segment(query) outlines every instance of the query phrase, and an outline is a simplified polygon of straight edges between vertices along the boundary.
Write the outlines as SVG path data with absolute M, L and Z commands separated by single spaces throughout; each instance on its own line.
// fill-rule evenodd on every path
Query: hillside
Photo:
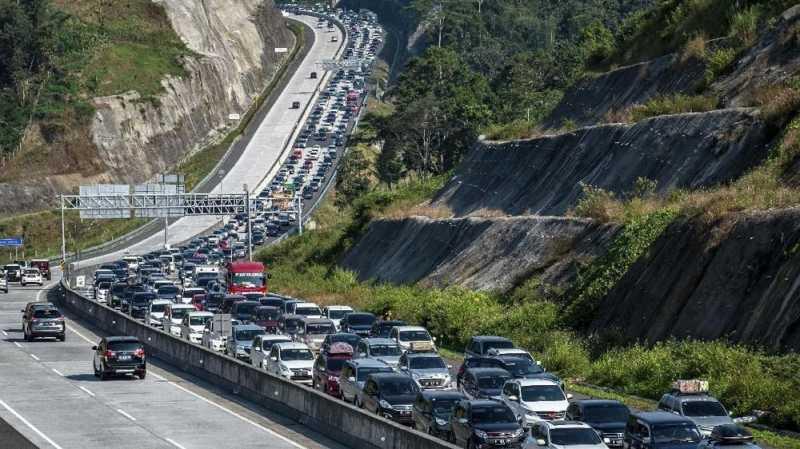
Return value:
M 231 125 L 228 114 L 245 112 L 276 72 L 282 60 L 272 51 L 273 47 L 292 47 L 294 38 L 270 0 L 214 0 L 201 3 L 184 0 L 154 2 L 134 0 L 113 0 L 102 2 L 36 0 L 37 9 L 29 14 L 40 14 L 41 29 L 37 31 L 52 48 L 41 48 L 37 52 L 54 55 L 30 73 L 38 91 L 34 98 L 21 96 L 15 100 L 15 107 L 2 113 L 19 119 L 1 129 L 4 163 L 0 171 L 0 210 L 15 213 L 49 206 L 56 192 L 70 191 L 77 183 L 104 182 L 140 182 L 173 167 L 191 153 L 221 137 Z M 5 92 L 22 82 L 12 77 Z M 14 67 L 0 69 L 15 72 Z

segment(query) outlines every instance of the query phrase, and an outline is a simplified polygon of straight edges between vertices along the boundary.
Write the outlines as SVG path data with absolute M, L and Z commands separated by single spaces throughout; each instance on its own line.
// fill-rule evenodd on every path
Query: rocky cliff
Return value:
M 343 267 L 356 271 L 360 279 L 399 283 L 419 282 L 423 285 L 440 287 L 458 285 L 477 290 L 506 291 L 533 276 L 549 286 L 560 287 L 574 279 L 576 263 L 584 262 L 601 254 L 618 230 L 617 226 L 596 224 L 588 220 L 550 217 L 467 218 L 443 220 L 435 220 L 423 217 L 413 217 L 401 220 L 381 220 L 371 223 L 366 233 L 342 261 Z
M 634 264 L 598 307 L 599 315 L 592 325 L 593 332 L 619 334 L 630 339 L 640 339 L 652 342 L 672 336 L 706 339 L 726 338 L 735 341 L 752 343 L 774 349 L 800 349 L 800 209 L 791 209 L 782 211 L 734 215 L 717 222 L 682 221 L 672 224 L 651 247 L 647 254 Z
M 724 183 L 737 178 L 766 157 L 773 137 L 755 110 L 733 109 L 710 112 L 656 117 L 633 124 L 614 124 L 583 128 L 574 132 L 519 141 L 479 144 L 471 150 L 457 170 L 455 175 L 433 200 L 433 204 L 450 207 L 458 217 L 481 211 L 497 211 L 512 215 L 560 215 L 576 205 L 582 194 L 582 184 L 595 186 L 620 194 L 632 191 L 636 178 L 643 177 L 656 181 L 658 193 L 680 188 L 702 188 Z

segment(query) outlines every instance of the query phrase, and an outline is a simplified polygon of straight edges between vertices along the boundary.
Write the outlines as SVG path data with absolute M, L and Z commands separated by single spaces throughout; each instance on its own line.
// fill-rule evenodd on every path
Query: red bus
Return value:
M 267 290 L 265 270 L 264 264 L 260 262 L 237 261 L 227 264 L 226 280 L 227 288 L 229 294 L 240 294 L 252 292 L 256 292 L 266 294 Z

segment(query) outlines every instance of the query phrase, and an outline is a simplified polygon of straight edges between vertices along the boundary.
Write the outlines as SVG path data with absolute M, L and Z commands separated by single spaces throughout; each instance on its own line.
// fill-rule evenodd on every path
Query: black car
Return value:
M 404 424 L 409 425 L 413 424 L 411 410 L 419 390 L 415 382 L 407 376 L 397 373 L 378 373 L 367 376 L 359 406 L 367 410 L 373 412 L 385 418 Z
M 93 363 L 94 371 L 94 375 L 102 380 L 104 380 L 113 375 L 120 374 L 132 374 L 137 376 L 141 379 L 146 378 L 146 363 L 144 347 L 135 336 L 119 336 L 117 337 L 105 337 L 101 339 L 97 346 L 93 346 L 94 356 Z
M 537 363 L 526 358 L 511 356 L 498 356 L 490 358 L 497 362 L 495 366 L 509 372 L 513 378 L 538 379 L 542 379 L 551 380 L 557 383 L 564 389 L 565 387 L 564 383 L 559 377 L 552 373 L 546 372 L 542 366 Z
M 450 419 L 455 405 L 466 398 L 463 394 L 455 391 L 423 391 L 418 394 L 412 409 L 412 417 L 415 429 L 423 432 L 450 441 Z
M 149 306 L 151 302 L 158 298 L 156 294 L 149 292 L 137 292 L 132 296 L 129 306 L 129 312 L 130 316 L 136 319 L 142 319 L 146 318 L 149 312 Z
M 343 342 L 348 344 L 355 349 L 360 341 L 361 341 L 361 337 L 352 333 L 348 333 L 341 332 L 337 333 L 331 334 L 326 335 L 323 341 L 320 346 L 320 353 L 326 353 L 331 346 L 335 343 L 339 342 Z
M 243 323 L 248 323 L 252 321 L 254 317 L 253 316 L 256 308 L 261 306 L 261 303 L 258 301 L 254 301 L 246 300 L 244 301 L 238 301 L 234 303 L 231 309 L 231 315 L 233 319 L 236 319 Z
M 616 400 L 577 400 L 570 403 L 566 411 L 566 420 L 581 421 L 591 426 L 599 433 L 602 438 L 604 443 L 609 447 L 622 447 L 625 428 L 630 412 L 627 406 Z
M 507 380 L 511 380 L 511 375 L 505 370 L 498 368 L 470 368 L 465 370 L 461 385 L 461 391 L 470 398 L 484 398 L 489 399 L 501 396 L 503 386 Z
M 457 446 L 472 448 L 503 448 L 520 449 L 527 434 L 517 420 L 513 412 L 505 403 L 489 400 L 464 400 L 455 405 L 450 421 L 452 440 Z
M 135 293 L 142 293 L 149 292 L 148 288 L 141 284 L 134 284 L 127 287 L 121 300 L 120 307 L 121 311 L 125 313 L 129 313 L 130 308 L 130 304 Z
M 340 322 L 340 328 L 342 332 L 353 333 L 363 337 L 368 337 L 373 324 L 375 321 L 375 315 L 367 312 L 356 312 L 352 313 L 348 313 Z
M 402 320 L 379 320 L 374 322 L 370 330 L 369 336 L 372 337 L 388 338 L 390 332 L 393 327 L 401 326 L 405 326 L 408 324 Z
M 515 347 L 512 341 L 504 337 L 494 336 L 473 336 L 470 340 L 465 350 L 465 358 L 470 357 L 475 357 L 486 356 L 489 350 L 494 348 L 503 349 L 510 349 Z

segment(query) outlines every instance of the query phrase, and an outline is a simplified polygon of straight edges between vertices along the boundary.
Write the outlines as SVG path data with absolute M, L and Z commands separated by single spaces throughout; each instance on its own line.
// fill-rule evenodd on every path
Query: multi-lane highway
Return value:
M 124 378 L 101 381 L 93 376 L 91 347 L 101 338 L 94 331 L 67 318 L 66 342 L 51 340 L 24 341 L 21 329 L 21 309 L 30 301 L 48 301 L 48 288 L 22 287 L 12 283 L 9 294 L 0 297 L 0 419 L 7 422 L 40 448 L 79 448 L 83 449 L 132 448 L 219 448 L 226 447 L 249 448 L 337 448 L 342 447 L 294 422 L 247 404 L 197 380 L 173 374 L 169 368 L 151 361 L 146 380 Z M 0 440 L 0 447 L 11 449 Z M 60 276 L 56 273 L 52 286 Z
M 243 185 L 247 186 L 250 193 L 256 192 L 263 184 L 271 167 L 281 158 L 288 156 L 284 150 L 287 144 L 300 129 L 296 126 L 311 110 L 304 105 L 310 104 L 316 97 L 319 89 L 327 80 L 328 75 L 315 78 L 310 77 L 311 72 L 322 72 L 320 63 L 324 60 L 334 59 L 339 56 L 347 41 L 341 30 L 337 27 L 330 29 L 316 27 L 317 18 L 305 15 L 290 15 L 289 16 L 304 23 L 314 30 L 315 39 L 311 49 L 258 127 L 236 164 L 224 174 L 217 186 L 211 189 L 211 193 L 236 193 L 243 192 Z M 209 216 L 199 217 L 195 216 L 178 219 L 168 227 L 168 243 L 175 244 L 185 241 L 207 230 L 220 221 L 220 217 Z M 77 268 L 96 265 L 105 262 L 120 259 L 125 252 L 140 254 L 163 247 L 164 241 L 163 232 L 151 236 L 126 249 L 84 260 L 76 264 Z M 303 107 L 291 108 L 294 101 L 299 101 Z M 334 42 L 331 38 L 334 34 L 337 38 Z

